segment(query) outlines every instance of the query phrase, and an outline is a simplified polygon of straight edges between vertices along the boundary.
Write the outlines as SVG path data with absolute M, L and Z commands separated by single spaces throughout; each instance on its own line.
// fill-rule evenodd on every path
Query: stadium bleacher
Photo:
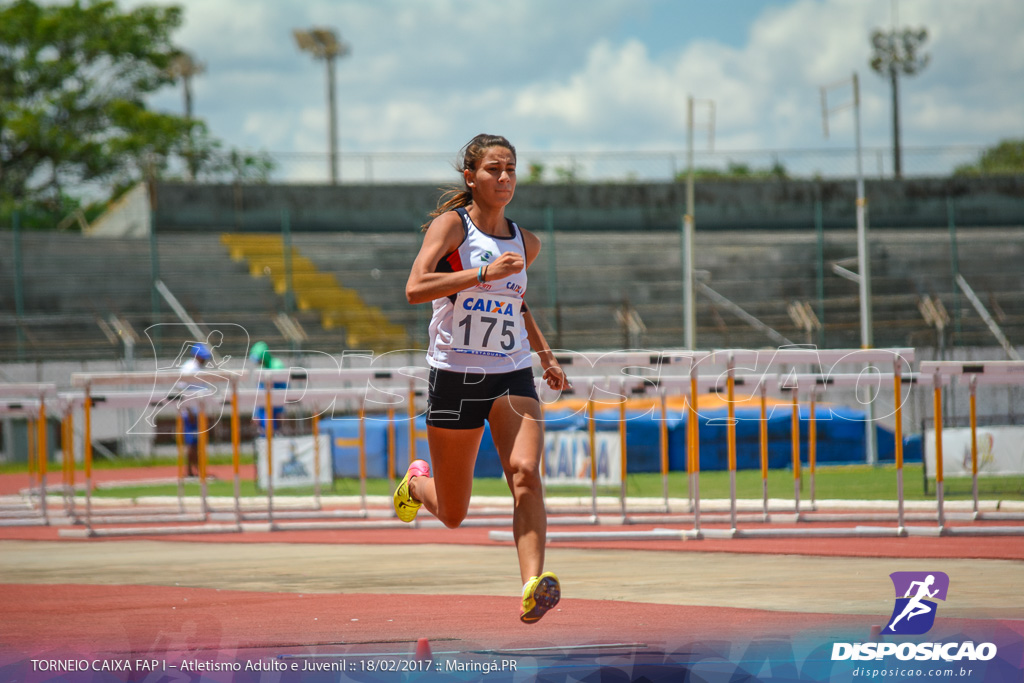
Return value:
M 380 312 L 378 327 L 400 330 L 413 346 L 425 344 L 429 306 L 408 306 L 403 292 L 408 270 L 422 237 L 419 232 L 381 234 L 333 232 L 293 233 L 292 248 L 311 266 L 304 276 L 294 272 L 297 291 L 301 280 L 308 295 L 290 311 L 280 278 L 266 277 L 271 268 L 236 259 L 220 233 L 162 233 L 158 235 L 159 277 L 194 319 L 201 323 L 233 323 L 245 327 L 251 339 L 264 339 L 273 345 L 292 346 L 274 319 L 285 312 L 307 334 L 302 346 L 333 354 L 347 348 L 394 348 L 398 342 L 355 336 L 342 316 L 333 324 L 315 302 L 334 284 L 352 294 L 351 307 Z M 21 234 L 23 317 L 16 319 L 13 233 L 0 231 L 0 313 L 9 324 L 0 325 L 0 358 L 7 360 L 53 358 L 119 358 L 124 350 L 104 327 L 112 315 L 130 324 L 145 345 L 144 330 L 154 322 L 178 322 L 165 300 L 158 300 L 159 314 L 154 317 L 150 244 L 146 239 L 85 237 L 74 232 Z M 681 252 L 679 235 L 665 232 L 554 232 L 554 243 L 542 232 L 545 248 L 531 270 L 530 306 L 552 344 L 566 349 L 682 346 Z M 858 287 L 834 273 L 830 264 L 856 255 L 854 235 L 847 231 L 825 231 L 821 263 L 814 231 L 697 231 L 695 258 L 702 282 L 791 341 L 844 349 L 860 346 Z M 951 247 L 948 230 L 873 230 L 871 234 L 874 335 L 875 346 L 937 346 L 936 330 L 926 322 L 919 307 L 923 297 L 939 301 L 948 314 L 947 345 L 996 346 L 995 339 L 976 310 L 953 284 Z M 1024 341 L 1024 232 L 1017 228 L 975 228 L 960 231 L 956 253 L 960 270 L 1012 344 Z M 724 307 L 698 294 L 697 338 L 700 348 L 775 346 L 775 342 Z M 800 329 L 788 311 L 792 302 L 803 302 L 825 321 L 824 333 Z M 646 330 L 631 334 L 622 321 L 627 310 Z M 174 349 L 177 339 L 163 340 Z

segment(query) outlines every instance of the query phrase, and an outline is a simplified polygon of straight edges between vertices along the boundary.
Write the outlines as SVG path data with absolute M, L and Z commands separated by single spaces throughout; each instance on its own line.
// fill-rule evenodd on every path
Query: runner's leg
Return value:
M 497 399 L 490 410 L 489 420 L 492 434 L 514 501 L 513 532 L 518 554 L 523 583 L 543 573 L 547 524 L 540 471 L 540 460 L 543 448 L 543 430 L 538 402 L 532 398 L 520 396 L 510 396 Z
M 483 427 L 463 430 L 427 426 L 427 432 L 431 458 L 431 477 L 413 477 L 409 484 L 411 496 L 417 500 L 449 528 L 457 528 L 467 515 L 471 496 L 475 464 L 483 432 Z

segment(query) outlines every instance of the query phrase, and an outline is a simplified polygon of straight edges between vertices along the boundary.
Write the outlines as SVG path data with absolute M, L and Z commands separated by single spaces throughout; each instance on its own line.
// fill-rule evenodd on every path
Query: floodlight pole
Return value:
M 338 181 L 337 116 L 335 81 L 335 56 L 331 55 L 325 59 L 326 64 L 327 96 L 329 111 L 329 160 L 332 185 L 336 185 Z
M 329 117 L 329 160 L 331 184 L 336 185 L 339 179 L 338 167 L 336 94 L 335 85 L 335 58 L 347 56 L 350 52 L 349 45 L 339 40 L 332 29 L 322 28 L 314 28 L 309 30 L 294 30 L 293 34 L 300 49 L 311 53 L 315 59 L 322 59 L 326 62 L 327 98 Z
M 197 173 L 197 161 L 195 157 L 194 143 L 192 137 L 193 102 L 192 87 L 192 78 L 205 72 L 205 65 L 197 61 L 187 52 L 182 52 L 175 56 L 168 68 L 167 72 L 171 77 L 182 80 L 184 95 L 184 115 L 189 124 L 188 159 L 188 172 L 189 180 L 195 181 Z

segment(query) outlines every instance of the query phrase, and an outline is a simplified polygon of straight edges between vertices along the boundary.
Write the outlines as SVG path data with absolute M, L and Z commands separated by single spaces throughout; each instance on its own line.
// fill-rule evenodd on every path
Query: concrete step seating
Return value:
M 294 246 L 287 260 L 281 236 L 265 234 L 223 233 L 220 240 L 228 249 L 233 260 L 247 262 L 251 276 L 269 278 L 278 294 L 285 295 L 289 288 L 289 269 L 291 286 L 298 308 L 303 311 L 317 310 L 320 314 L 321 326 L 326 330 L 344 329 L 348 348 L 373 348 L 383 350 L 392 350 L 407 347 L 410 342 L 405 328 L 392 322 L 379 307 L 367 305 L 356 290 L 342 287 L 333 273 L 323 272 Z

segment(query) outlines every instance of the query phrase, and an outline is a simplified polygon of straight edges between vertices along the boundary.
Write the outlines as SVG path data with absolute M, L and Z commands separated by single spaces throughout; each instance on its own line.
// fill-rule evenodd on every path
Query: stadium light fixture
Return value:
M 337 125 L 334 63 L 336 59 L 350 54 L 350 46 L 339 39 L 332 28 L 315 27 L 308 30 L 294 29 L 293 35 L 300 50 L 311 53 L 315 59 L 322 60 L 326 63 L 327 97 L 329 116 L 329 160 L 331 184 L 338 184 L 337 143 Z
M 883 29 L 875 29 L 870 36 L 873 53 L 869 63 L 872 70 L 884 77 L 889 77 L 891 92 L 894 177 L 898 179 L 902 178 L 902 160 L 900 136 L 899 97 L 899 75 L 912 76 L 924 69 L 930 61 L 930 56 L 923 53 L 921 49 L 928 37 L 927 29 L 896 28 L 900 25 L 898 0 L 892 0 L 892 15 L 891 28 L 887 31 Z

